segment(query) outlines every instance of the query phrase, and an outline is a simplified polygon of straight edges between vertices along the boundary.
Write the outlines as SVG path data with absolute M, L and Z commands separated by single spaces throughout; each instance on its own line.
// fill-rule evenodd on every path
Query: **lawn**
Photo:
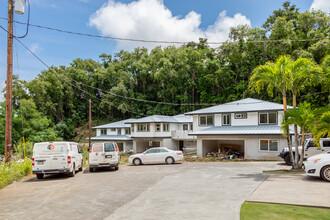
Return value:
M 329 219 L 330 213 L 330 209 L 322 208 L 305 207 L 299 206 L 290 205 L 276 204 L 263 203 L 245 202 L 241 208 L 240 217 L 241 220 L 255 220 L 259 219 L 276 220 L 283 220 L 281 219 L 289 220 L 293 220 L 297 219 L 302 220 L 306 219 L 307 220 L 316 219 L 318 220 Z

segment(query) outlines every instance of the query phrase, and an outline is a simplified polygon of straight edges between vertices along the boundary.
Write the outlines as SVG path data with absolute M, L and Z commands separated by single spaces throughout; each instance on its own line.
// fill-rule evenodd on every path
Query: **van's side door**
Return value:
M 321 140 L 322 152 L 330 152 L 330 140 Z
M 305 157 L 309 157 L 314 155 L 322 153 L 321 149 L 312 141 L 309 141 L 307 144 L 305 152 Z

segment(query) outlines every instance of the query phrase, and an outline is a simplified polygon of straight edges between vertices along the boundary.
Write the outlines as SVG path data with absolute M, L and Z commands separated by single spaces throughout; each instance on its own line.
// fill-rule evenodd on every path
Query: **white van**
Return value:
M 97 143 L 92 143 L 92 145 L 90 149 L 89 160 L 89 168 L 90 172 L 94 172 L 97 168 L 102 167 L 114 167 L 115 171 L 119 169 L 120 158 L 118 146 L 116 142 L 99 142 Z
M 43 142 L 34 144 L 33 152 L 32 165 L 32 170 L 34 174 L 36 174 L 38 179 L 42 179 L 45 174 L 68 173 L 71 177 L 75 176 L 75 171 L 82 171 L 83 163 L 82 155 L 78 151 L 78 143 L 70 142 Z

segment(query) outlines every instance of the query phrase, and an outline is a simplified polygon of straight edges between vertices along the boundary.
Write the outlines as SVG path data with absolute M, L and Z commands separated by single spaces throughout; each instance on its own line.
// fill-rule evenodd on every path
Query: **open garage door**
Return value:
M 144 141 L 140 140 L 142 141 L 136 141 L 136 150 L 137 152 L 135 153 L 140 153 L 146 151 L 148 149 L 155 147 L 160 147 L 160 141 Z
M 232 153 L 237 152 L 243 155 L 244 157 L 244 140 L 203 140 L 202 144 L 203 148 L 203 155 L 204 157 L 208 155 L 208 153 L 220 152 L 219 151 L 223 153 L 227 152 Z

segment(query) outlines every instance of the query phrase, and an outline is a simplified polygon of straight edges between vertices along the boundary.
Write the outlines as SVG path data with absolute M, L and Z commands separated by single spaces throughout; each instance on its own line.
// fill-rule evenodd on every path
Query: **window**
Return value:
M 107 129 L 101 129 L 101 135 L 107 135 Z
M 94 143 L 92 146 L 93 153 L 94 152 L 102 152 L 103 150 L 103 148 L 102 143 Z
M 235 113 L 235 119 L 246 119 L 247 117 L 247 113 Z
M 202 126 L 213 126 L 213 115 L 201 115 L 199 118 L 199 125 Z
M 128 135 L 132 134 L 131 133 L 131 128 L 126 128 L 125 130 L 125 134 Z
M 161 130 L 161 124 L 157 123 L 156 126 L 156 132 L 160 132 Z
M 115 148 L 113 144 L 111 143 L 105 143 L 104 146 L 104 151 L 107 152 L 114 152 L 115 150 Z
M 168 123 L 164 123 L 163 126 L 163 130 L 164 132 L 168 132 L 169 130 L 169 124 Z
M 188 126 L 189 128 L 188 124 L 183 124 L 183 130 L 188 130 Z
M 115 128 L 111 128 L 111 132 L 115 132 L 117 130 Z
M 259 113 L 259 124 L 277 124 L 277 113 L 275 112 L 268 112 L 264 113 Z
M 134 124 L 131 124 L 131 132 L 134 132 Z
M 193 130 L 193 124 L 190 124 L 190 130 Z
M 143 132 L 149 132 L 149 124 L 138 124 L 138 131 Z
M 117 131 L 117 135 L 121 135 L 121 128 L 118 128 Z
M 323 147 L 330 147 L 330 141 L 323 141 Z
M 264 139 L 265 140 L 260 140 L 260 144 L 259 147 L 260 151 L 278 151 L 278 140 Z
M 146 154 L 160 153 L 160 149 L 151 149 L 147 151 L 146 150 Z
M 223 114 L 223 120 L 222 125 L 230 125 L 231 123 L 231 114 Z
M 169 152 L 165 149 L 159 149 L 160 154 L 161 153 L 164 153 Z

